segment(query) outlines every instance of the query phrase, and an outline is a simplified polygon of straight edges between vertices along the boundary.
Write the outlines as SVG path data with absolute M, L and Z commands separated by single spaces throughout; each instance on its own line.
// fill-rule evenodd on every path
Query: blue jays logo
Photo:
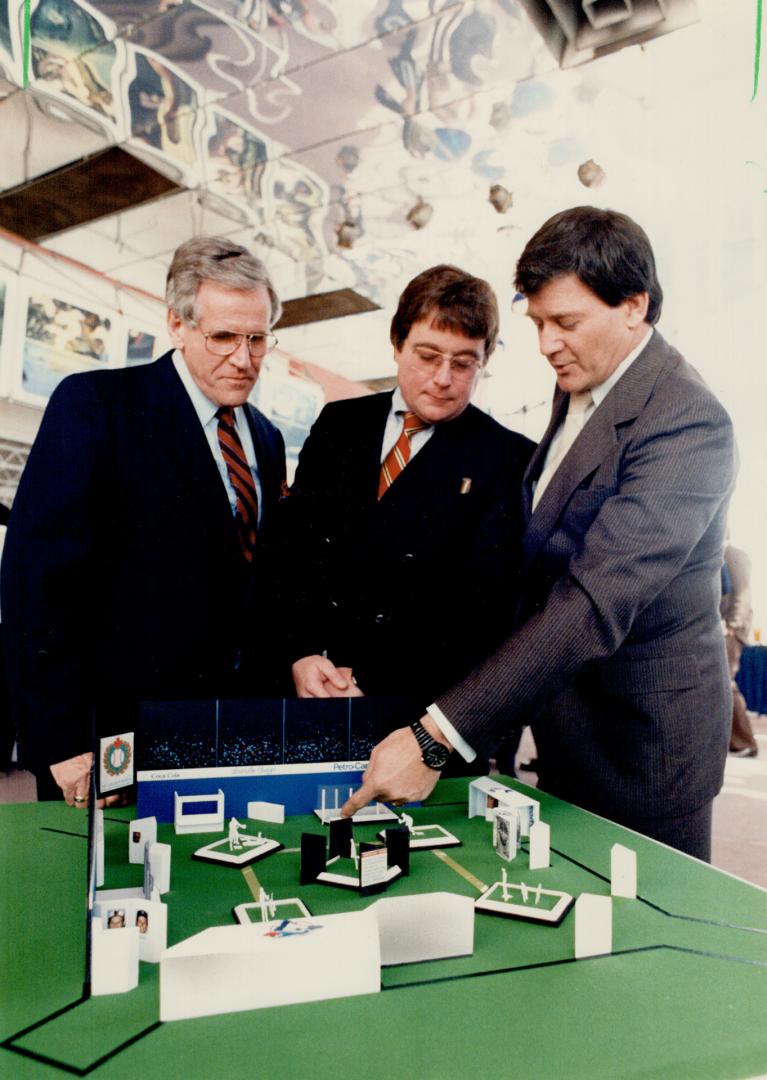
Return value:
M 272 938 L 282 938 L 294 936 L 300 936 L 322 928 L 319 924 L 311 924 L 304 926 L 298 925 L 294 920 L 288 919 L 283 919 L 263 935 Z

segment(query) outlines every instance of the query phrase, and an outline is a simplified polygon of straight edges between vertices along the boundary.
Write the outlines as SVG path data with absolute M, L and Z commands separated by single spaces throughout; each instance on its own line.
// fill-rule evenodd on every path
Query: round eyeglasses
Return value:
M 262 357 L 277 345 L 278 339 L 274 334 L 261 332 L 247 333 L 239 333 L 221 330 L 223 331 L 201 332 L 205 339 L 206 347 L 212 354 L 224 357 L 231 355 L 239 348 L 243 340 L 247 341 L 248 350 L 251 357 Z
M 474 355 L 461 353 L 455 354 L 444 353 L 431 348 L 419 345 L 414 345 L 411 350 L 417 365 L 423 370 L 431 374 L 440 369 L 444 363 L 448 362 L 452 376 L 460 380 L 469 380 L 481 368 L 484 362 L 484 358 Z

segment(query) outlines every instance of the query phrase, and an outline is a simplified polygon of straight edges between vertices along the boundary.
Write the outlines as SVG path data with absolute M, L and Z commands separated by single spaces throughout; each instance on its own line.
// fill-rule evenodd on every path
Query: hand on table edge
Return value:
M 389 802 L 395 805 L 421 801 L 430 794 L 440 776 L 440 772 L 424 764 L 421 749 L 410 726 L 394 730 L 373 748 L 361 787 L 349 797 L 341 809 L 342 816 L 349 817 L 374 800 Z M 427 715 L 421 718 L 421 722 L 431 736 L 453 751 L 452 747 L 431 717 Z

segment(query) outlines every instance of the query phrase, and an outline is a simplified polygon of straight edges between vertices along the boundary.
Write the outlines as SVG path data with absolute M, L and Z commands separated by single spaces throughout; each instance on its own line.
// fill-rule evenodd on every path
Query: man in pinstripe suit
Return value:
M 398 729 L 374 750 L 363 786 L 346 805 L 347 813 L 374 797 L 399 801 L 426 796 L 440 773 L 432 765 L 446 749 L 466 758 L 493 750 L 512 726 L 531 722 L 538 747 L 540 785 L 545 790 L 703 859 L 710 856 L 711 802 L 721 786 L 732 705 L 718 609 L 727 506 L 736 471 L 731 420 L 691 366 L 654 329 L 663 303 L 652 250 L 643 229 L 623 214 L 581 206 L 556 214 L 530 240 L 517 265 L 516 286 L 527 298 L 528 314 L 538 330 L 540 349 L 557 374 L 551 421 L 525 475 L 524 593 L 514 632 L 497 652 L 431 706 L 421 722 L 434 746 L 428 747 L 422 730 Z

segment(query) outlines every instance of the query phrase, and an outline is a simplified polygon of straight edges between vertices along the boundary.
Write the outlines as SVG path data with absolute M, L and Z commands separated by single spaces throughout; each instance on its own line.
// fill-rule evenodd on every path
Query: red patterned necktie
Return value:
M 411 451 L 410 440 L 414 434 L 431 426 L 422 420 L 414 412 L 405 412 L 404 417 L 403 429 L 396 443 L 386 456 L 382 464 L 379 481 L 378 492 L 379 500 L 404 469 L 409 460 Z
M 216 413 L 218 420 L 218 439 L 229 478 L 236 495 L 235 523 L 243 555 L 247 563 L 254 559 L 258 519 L 258 499 L 253 477 L 235 425 L 234 410 L 232 406 L 221 406 Z

